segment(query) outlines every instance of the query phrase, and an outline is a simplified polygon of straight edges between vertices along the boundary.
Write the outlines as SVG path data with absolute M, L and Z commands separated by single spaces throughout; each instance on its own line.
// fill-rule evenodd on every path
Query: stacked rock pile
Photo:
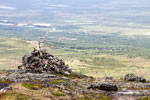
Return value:
M 23 56 L 22 61 L 22 65 L 17 68 L 20 70 L 24 70 L 25 72 L 34 73 L 39 73 L 50 72 L 54 72 L 64 74 L 69 74 L 73 71 L 70 69 L 69 70 L 69 66 L 64 63 L 66 62 L 64 62 L 56 57 L 55 57 L 52 55 L 48 53 L 47 52 L 47 51 L 43 49 L 44 50 L 40 50 L 34 49 L 33 51 L 28 54 Z

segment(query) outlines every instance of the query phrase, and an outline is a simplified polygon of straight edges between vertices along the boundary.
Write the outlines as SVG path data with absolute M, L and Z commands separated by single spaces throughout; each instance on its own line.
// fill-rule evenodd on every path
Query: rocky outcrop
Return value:
M 93 84 L 87 88 L 90 89 L 98 89 L 108 91 L 117 91 L 118 89 L 117 85 L 116 84 L 108 83 L 104 83 L 100 84 Z
M 40 80 L 38 81 L 43 82 L 48 81 L 48 80 L 57 78 L 57 76 L 52 74 L 44 73 L 30 73 L 20 72 L 18 69 L 17 71 L 10 74 L 6 77 L 7 80 L 11 80 L 13 82 L 28 82 L 36 80 Z
M 52 55 L 46 52 L 48 51 L 44 50 L 39 50 L 35 49 L 30 53 L 28 54 L 23 56 L 22 61 L 22 65 L 17 68 L 26 72 L 33 73 L 37 73 L 50 72 L 54 72 L 64 74 L 70 74 L 72 72 L 70 68 L 69 70 L 69 66 L 64 63 L 66 62 L 64 62 L 56 57 L 55 57 Z
M 145 83 L 146 81 L 146 79 L 140 76 L 136 76 L 135 74 L 128 74 L 126 75 L 125 76 L 125 80 L 128 81 L 130 81 L 141 82 Z

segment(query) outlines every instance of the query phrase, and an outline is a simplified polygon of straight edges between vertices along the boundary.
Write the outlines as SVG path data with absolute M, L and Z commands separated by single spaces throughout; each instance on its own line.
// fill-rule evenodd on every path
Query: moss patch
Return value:
M 56 90 L 51 93 L 55 96 L 66 96 L 66 94 L 65 94 L 61 91 L 57 90 L 56 92 Z
M 13 82 L 9 80 L 1 80 L 0 83 L 5 84 L 11 84 Z
M 136 100 L 150 100 L 150 97 L 139 97 L 141 98 L 137 98 Z
M 1 96 L 0 100 L 30 100 L 30 97 L 28 95 L 16 93 L 17 92 L 7 92 L 9 93 L 4 93 L 3 96 Z
M 109 100 L 111 99 L 107 96 L 102 95 L 104 94 L 99 94 L 99 96 L 97 100 Z
M 66 75 L 59 73 L 53 73 L 58 76 L 62 76 L 67 77 L 72 79 L 81 78 L 87 77 L 88 76 L 83 76 L 81 77 L 81 75 L 77 73 L 73 73 L 75 72 L 72 73 L 68 75 Z
M 75 99 L 78 100 L 93 100 L 92 97 L 91 97 L 87 95 L 83 95 Z
M 40 84 L 36 84 L 30 83 L 22 83 L 22 87 L 23 86 L 26 88 L 34 90 L 38 89 L 42 89 L 44 87 Z
M 60 79 L 55 79 L 57 80 L 53 80 L 49 81 L 49 84 L 58 84 L 65 83 L 67 81 Z
M 76 89 L 71 87 L 67 87 L 65 88 L 72 91 L 76 91 Z

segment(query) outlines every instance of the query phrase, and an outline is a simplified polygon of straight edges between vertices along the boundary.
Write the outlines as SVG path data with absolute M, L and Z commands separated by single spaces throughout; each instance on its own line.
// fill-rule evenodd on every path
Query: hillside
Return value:
M 70 0 L 0 0 L 0 100 L 150 100 L 150 76 L 149 72 L 150 68 L 150 13 L 150 1 L 146 0 Z M 48 33 L 46 42 L 40 46 L 43 48 L 35 48 L 45 33 Z
M 130 74 L 126 75 L 125 79 L 114 79 L 114 78 L 110 76 L 101 78 L 95 78 L 91 77 L 78 73 L 72 72 L 68 65 L 64 65 L 66 63 L 56 57 L 48 53 L 44 50 L 38 50 L 34 49 L 33 51 L 23 56 L 22 60 L 22 64 L 20 67 L 19 65 L 17 70 L 4 70 L 0 72 L 0 100 L 121 100 L 149 100 L 150 98 L 148 97 L 150 94 L 149 89 L 150 89 L 149 85 L 150 85 L 149 81 L 139 76 L 135 76 L 134 74 Z
M 46 31 L 50 31 L 47 42 L 43 45 L 53 54 L 65 60 L 66 63 L 69 64 L 73 71 L 85 74 L 90 76 L 97 77 L 106 77 L 108 72 L 114 77 L 118 78 L 122 78 L 126 74 L 134 71 L 134 73 L 141 75 L 149 79 L 150 59 L 150 48 L 149 44 L 150 40 L 149 35 L 149 1 L 143 0 L 126 1 L 114 0 L 113 1 L 109 0 L 93 0 L 95 1 L 87 0 L 78 1 L 74 0 L 65 0 L 61 1 L 55 0 L 29 0 L 31 1 L 23 0 L 17 0 L 13 1 L 7 0 L 2 0 L 0 3 L 0 55 L 0 69 L 14 69 L 21 64 L 20 58 L 26 53 L 30 50 L 34 48 L 37 43 L 39 37 L 43 36 Z M 52 31 L 52 27 L 56 29 L 55 31 Z

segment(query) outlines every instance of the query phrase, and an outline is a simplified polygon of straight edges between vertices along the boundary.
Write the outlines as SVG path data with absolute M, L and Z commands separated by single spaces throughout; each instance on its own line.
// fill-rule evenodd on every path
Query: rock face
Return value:
M 132 81 L 141 82 L 145 83 L 146 81 L 146 79 L 140 76 L 136 76 L 135 74 L 128 74 L 125 76 L 125 80 L 128 81 Z
M 54 72 L 64 74 L 70 74 L 72 72 L 68 65 L 64 65 L 66 64 L 61 60 L 46 52 L 46 50 L 38 50 L 34 49 L 31 53 L 28 54 L 23 56 L 22 61 L 22 65 L 17 68 L 20 70 L 24 70 L 25 72 L 34 73 L 52 72 Z
M 89 87 L 87 88 L 90 89 L 98 89 L 108 91 L 117 91 L 118 89 L 118 88 L 115 84 L 109 83 L 104 83 L 100 84 L 93 84 Z
M 48 81 L 48 80 L 57 78 L 57 76 L 55 75 L 49 74 L 45 72 L 46 73 L 29 73 L 21 72 L 18 70 L 16 70 L 16 71 L 12 73 L 9 75 L 7 75 L 9 76 L 5 78 L 8 80 L 11 80 L 13 82 L 28 82 L 36 80 L 40 80 L 40 82 L 43 82 Z

